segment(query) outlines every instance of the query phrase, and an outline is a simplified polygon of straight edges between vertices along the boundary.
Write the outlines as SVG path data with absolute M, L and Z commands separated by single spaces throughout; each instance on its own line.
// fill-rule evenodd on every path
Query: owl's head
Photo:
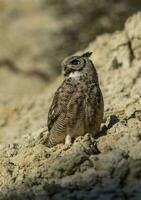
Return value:
M 65 59 L 62 63 L 63 68 L 64 72 L 64 76 L 68 76 L 71 73 L 77 71 L 82 71 L 83 69 L 86 65 L 87 61 L 88 61 L 90 56 L 91 56 L 92 52 L 87 52 L 85 53 L 80 56 L 72 56 Z

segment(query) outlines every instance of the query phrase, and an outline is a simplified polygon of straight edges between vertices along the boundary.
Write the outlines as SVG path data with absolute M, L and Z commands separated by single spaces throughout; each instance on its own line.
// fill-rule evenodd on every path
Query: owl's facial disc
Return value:
M 68 60 L 63 63 L 64 67 L 64 75 L 66 76 L 70 74 L 71 73 L 76 72 L 74 71 L 79 71 L 83 69 L 85 62 L 84 58 L 82 57 L 75 56 L 68 59 Z

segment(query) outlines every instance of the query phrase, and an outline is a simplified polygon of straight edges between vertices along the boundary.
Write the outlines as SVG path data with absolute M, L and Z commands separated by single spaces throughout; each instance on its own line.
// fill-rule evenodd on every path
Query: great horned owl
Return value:
M 79 136 L 83 135 L 87 133 L 91 133 L 94 137 L 99 130 L 103 117 L 104 106 L 103 101 L 103 97 L 99 86 L 98 77 L 96 70 L 92 62 L 89 58 L 92 53 L 88 52 L 80 56 L 72 56 L 64 60 L 62 64 L 64 71 L 64 76 L 65 78 L 63 82 L 56 92 L 48 114 L 48 125 L 49 135 L 47 143 L 47 146 L 51 147 L 59 143 L 63 143 L 70 144 L 72 140 Z

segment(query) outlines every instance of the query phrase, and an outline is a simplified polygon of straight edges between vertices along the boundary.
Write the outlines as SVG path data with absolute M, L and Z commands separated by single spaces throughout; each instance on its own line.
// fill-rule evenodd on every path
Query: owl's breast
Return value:
M 95 135 L 98 130 L 99 130 L 101 122 L 102 122 L 104 109 L 103 97 L 100 89 L 98 85 L 93 83 L 89 85 L 87 93 L 85 99 L 85 117 L 85 127 L 87 131 L 90 131 Z
M 98 84 L 85 81 L 80 79 L 81 77 L 77 80 L 78 81 L 73 82 L 73 92 L 68 100 L 66 111 L 66 116 L 67 122 L 66 120 L 67 128 L 67 133 L 73 136 L 74 137 L 79 135 L 83 135 L 88 132 L 89 132 L 95 135 L 95 134 L 99 128 L 102 120 L 103 114 L 102 95 L 99 87 Z

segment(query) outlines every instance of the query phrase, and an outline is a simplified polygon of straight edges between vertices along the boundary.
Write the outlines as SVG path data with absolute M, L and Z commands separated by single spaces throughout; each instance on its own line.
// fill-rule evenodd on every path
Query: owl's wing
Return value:
M 65 80 L 62 84 L 57 90 L 54 96 L 53 101 L 50 107 L 48 115 L 48 130 L 50 131 L 54 124 L 57 120 L 60 115 L 60 114 L 64 112 L 65 113 L 67 109 L 67 105 L 70 98 L 71 98 L 72 92 L 73 92 L 72 87 L 65 83 Z
M 52 127 L 54 123 L 60 114 L 61 110 L 61 109 L 58 103 L 60 96 L 59 89 L 58 89 L 55 94 L 53 100 L 53 101 L 50 107 L 48 115 L 48 128 L 49 132 Z

